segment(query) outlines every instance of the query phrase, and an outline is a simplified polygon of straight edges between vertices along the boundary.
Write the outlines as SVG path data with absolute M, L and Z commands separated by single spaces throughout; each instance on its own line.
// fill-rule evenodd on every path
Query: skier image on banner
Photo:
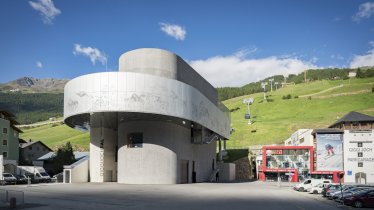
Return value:
M 332 155 L 330 156 L 334 155 L 334 147 L 330 144 L 326 143 L 325 146 L 325 148 L 327 152 L 327 156 Z

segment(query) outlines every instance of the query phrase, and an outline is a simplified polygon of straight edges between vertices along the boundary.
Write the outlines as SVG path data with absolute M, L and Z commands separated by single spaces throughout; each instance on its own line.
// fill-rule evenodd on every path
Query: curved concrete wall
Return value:
M 107 72 L 101 73 L 90 74 L 78 77 L 68 82 L 65 87 L 64 100 L 64 119 L 80 114 L 102 112 L 127 112 L 150 113 L 176 117 L 197 123 L 222 136 L 229 139 L 229 132 L 230 124 L 229 113 L 221 111 L 219 108 L 193 87 L 184 83 L 174 80 L 161 77 L 144 74 L 129 72 Z M 74 127 L 73 124 L 68 126 Z M 70 122 L 66 121 L 67 125 Z
M 176 124 L 164 122 L 156 122 L 144 121 L 142 122 L 124 122 L 119 124 L 118 131 L 118 183 L 149 184 L 170 184 L 181 183 L 181 161 L 188 161 L 188 171 L 188 179 L 190 183 L 192 180 L 192 173 L 193 161 L 195 161 L 195 169 L 197 176 L 197 182 L 207 181 L 212 170 L 212 161 L 214 163 L 216 142 L 210 144 L 200 145 L 191 144 L 190 135 L 190 129 Z M 128 133 L 139 132 L 143 133 L 143 148 L 129 148 L 127 140 Z
M 121 55 L 119 59 L 119 72 L 131 72 L 148 74 L 176 80 L 180 81 L 189 85 L 197 89 L 214 104 L 217 104 L 218 100 L 218 95 L 216 89 L 199 74 L 187 63 L 181 58 L 175 54 L 165 50 L 150 48 L 141 48 L 143 49 L 138 49 L 127 52 Z

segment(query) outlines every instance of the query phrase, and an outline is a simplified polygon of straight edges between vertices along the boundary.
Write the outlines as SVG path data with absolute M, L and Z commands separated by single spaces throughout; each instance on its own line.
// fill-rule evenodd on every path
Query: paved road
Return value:
M 135 209 L 154 210 L 169 209 L 188 210 L 201 209 L 224 210 L 246 209 L 287 210 L 310 210 L 314 209 L 321 210 L 350 209 L 350 207 L 341 206 L 332 201 L 328 201 L 318 196 L 294 191 L 289 187 L 277 187 L 275 183 L 252 182 L 245 183 L 207 183 L 176 185 L 128 185 L 112 183 L 96 184 L 92 183 L 78 184 L 53 184 L 30 187 L 22 186 L 9 186 L 3 187 L 0 189 L 17 190 L 24 191 L 26 205 L 22 209 L 58 210 L 63 209 L 96 210 L 103 209 L 107 210 L 116 209 Z

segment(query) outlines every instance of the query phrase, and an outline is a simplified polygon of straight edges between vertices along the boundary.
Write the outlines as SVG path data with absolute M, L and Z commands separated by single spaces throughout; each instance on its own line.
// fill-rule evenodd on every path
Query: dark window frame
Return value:
M 358 167 L 363 167 L 363 162 L 358 162 Z
M 144 141 L 143 140 L 143 133 L 141 132 L 132 132 L 134 133 L 129 133 L 128 136 L 128 148 L 142 148 L 143 146 Z
M 8 146 L 8 140 L 7 139 L 3 139 L 2 145 L 4 146 Z

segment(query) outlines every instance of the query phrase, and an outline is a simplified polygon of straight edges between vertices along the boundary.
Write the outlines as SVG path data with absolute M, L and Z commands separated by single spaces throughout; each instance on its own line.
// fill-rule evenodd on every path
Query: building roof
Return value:
M 55 152 L 50 152 L 42 156 L 37 159 L 39 161 L 43 161 L 47 160 L 51 158 L 55 155 Z M 74 152 L 75 159 L 78 160 L 84 157 L 89 156 L 89 152 Z
M 23 139 L 19 138 L 19 142 L 20 144 L 22 143 L 26 143 L 28 142 Z
M 5 110 L 0 109 L 0 113 L 8 117 L 12 117 L 11 118 L 15 117 L 12 113 Z
M 20 149 L 21 148 L 23 149 L 32 145 L 39 142 L 41 144 L 50 151 L 54 151 L 51 149 L 41 141 L 32 141 L 30 140 L 25 143 L 21 143 L 20 145 Z
M 311 134 L 314 135 L 318 133 L 319 134 L 336 134 L 343 133 L 345 132 L 339 129 L 336 129 L 328 128 L 326 129 L 314 129 Z
M 357 112 L 352 111 L 344 116 L 333 124 L 329 126 L 329 128 L 333 127 L 341 123 L 348 122 L 374 122 L 374 117 Z

